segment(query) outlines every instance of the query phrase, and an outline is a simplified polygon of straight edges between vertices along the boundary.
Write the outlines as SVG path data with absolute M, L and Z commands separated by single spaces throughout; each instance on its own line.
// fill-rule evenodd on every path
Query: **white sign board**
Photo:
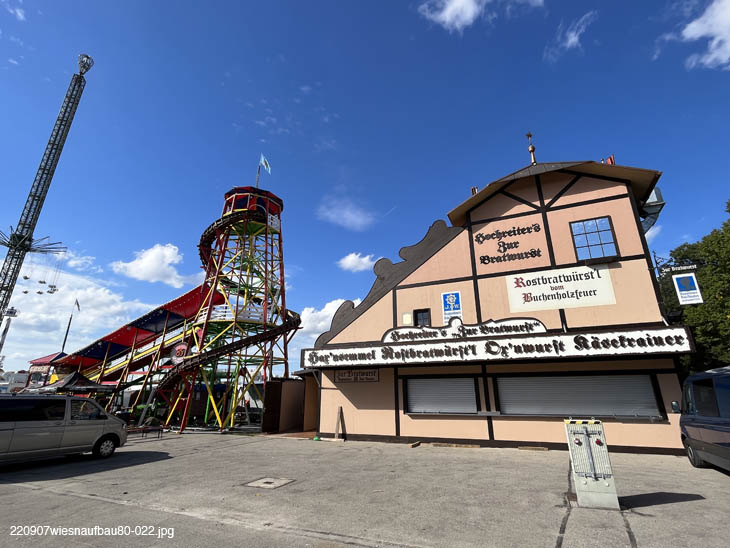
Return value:
M 308 367 L 350 367 L 356 365 L 374 366 L 412 364 L 475 362 L 538 359 L 551 359 L 571 357 L 584 358 L 607 356 L 665 354 L 685 353 L 692 351 L 689 333 L 682 327 L 667 327 L 640 330 L 606 331 L 565 334 L 561 333 L 520 336 L 483 337 L 478 339 L 369 345 L 346 348 L 303 349 L 303 364 Z
M 426 342 L 437 340 L 453 340 L 484 337 L 489 336 L 547 333 L 547 329 L 542 322 L 533 318 L 514 318 L 498 320 L 489 320 L 480 324 L 464 325 L 460 318 L 452 318 L 447 326 L 435 328 L 426 326 L 412 327 L 400 327 L 387 330 L 382 339 L 382 343 L 390 343 L 411 341 Z
M 672 275 L 672 278 L 680 305 L 701 304 L 704 302 L 696 279 L 695 273 L 687 273 L 683 274 Z
M 170 353 L 170 358 L 172 363 L 176 365 L 181 364 L 184 360 L 185 356 L 188 355 L 188 347 L 187 343 L 182 342 L 175 345 Z
M 607 265 L 598 265 L 558 269 L 529 273 L 518 273 L 505 276 L 510 308 L 510 312 L 519 313 L 532 311 L 612 305 L 616 302 L 609 272 Z
M 275 230 L 278 231 L 281 229 L 281 223 L 280 218 L 274 215 L 270 214 L 268 216 L 268 225 Z
M 448 324 L 450 319 L 455 317 L 460 318 L 462 317 L 462 313 L 460 293 L 459 291 L 442 293 L 442 299 L 443 321 L 444 324 Z

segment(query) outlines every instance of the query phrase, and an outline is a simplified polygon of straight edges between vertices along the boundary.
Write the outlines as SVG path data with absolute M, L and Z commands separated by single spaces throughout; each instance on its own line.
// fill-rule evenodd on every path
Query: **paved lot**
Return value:
M 569 465 L 567 453 L 423 446 L 415 448 L 397 444 L 319 442 L 287 438 L 189 433 L 131 442 L 106 462 L 82 457 L 3 467 L 0 477 L 0 545 L 44 547 L 70 546 L 297 547 L 367 546 L 452 547 L 620 547 L 659 548 L 693 546 L 725 548 L 730 530 L 730 475 L 715 469 L 695 470 L 684 457 L 613 454 L 612 459 L 624 512 L 572 508 L 566 501 Z M 174 539 L 151 536 L 110 537 L 9 536 L 13 525 L 85 527 L 144 526 L 174 528 Z M 295 481 L 277 489 L 255 489 L 244 484 L 264 477 L 287 478 Z

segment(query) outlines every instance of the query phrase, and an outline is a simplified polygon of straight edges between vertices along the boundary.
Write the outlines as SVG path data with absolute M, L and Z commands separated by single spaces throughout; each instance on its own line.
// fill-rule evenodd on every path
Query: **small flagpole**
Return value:
M 67 327 L 64 338 L 61 352 L 64 352 L 67 339 L 70 329 L 71 324 L 73 317 L 73 305 L 72 307 L 72 311 L 68 322 Z M 74 305 L 75 307 L 75 302 Z
M 259 188 L 260 170 L 261 168 L 261 164 L 259 161 L 259 164 L 257 168 L 256 184 L 256 188 Z

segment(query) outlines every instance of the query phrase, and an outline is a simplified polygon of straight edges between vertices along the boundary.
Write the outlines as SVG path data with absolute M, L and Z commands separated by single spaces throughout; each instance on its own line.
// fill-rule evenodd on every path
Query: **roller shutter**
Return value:
M 405 379 L 407 394 L 407 412 L 412 413 L 477 413 L 475 383 L 474 377 L 466 378 L 445 377 L 447 378 L 429 378 Z
M 497 380 L 501 414 L 509 414 L 579 416 L 625 416 L 660 417 L 660 415 L 649 375 L 607 375 L 603 376 L 510 377 L 501 378 Z

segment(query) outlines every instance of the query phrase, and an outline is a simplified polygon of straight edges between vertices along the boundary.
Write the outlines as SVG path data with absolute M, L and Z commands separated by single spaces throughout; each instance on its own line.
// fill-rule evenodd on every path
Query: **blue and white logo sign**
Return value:
M 454 317 L 462 318 L 460 292 L 454 292 L 442 293 L 442 299 L 443 321 L 444 325 L 447 325 L 450 319 Z
M 700 304 L 704 303 L 696 278 L 695 273 L 676 274 L 672 276 L 680 306 L 681 305 Z

